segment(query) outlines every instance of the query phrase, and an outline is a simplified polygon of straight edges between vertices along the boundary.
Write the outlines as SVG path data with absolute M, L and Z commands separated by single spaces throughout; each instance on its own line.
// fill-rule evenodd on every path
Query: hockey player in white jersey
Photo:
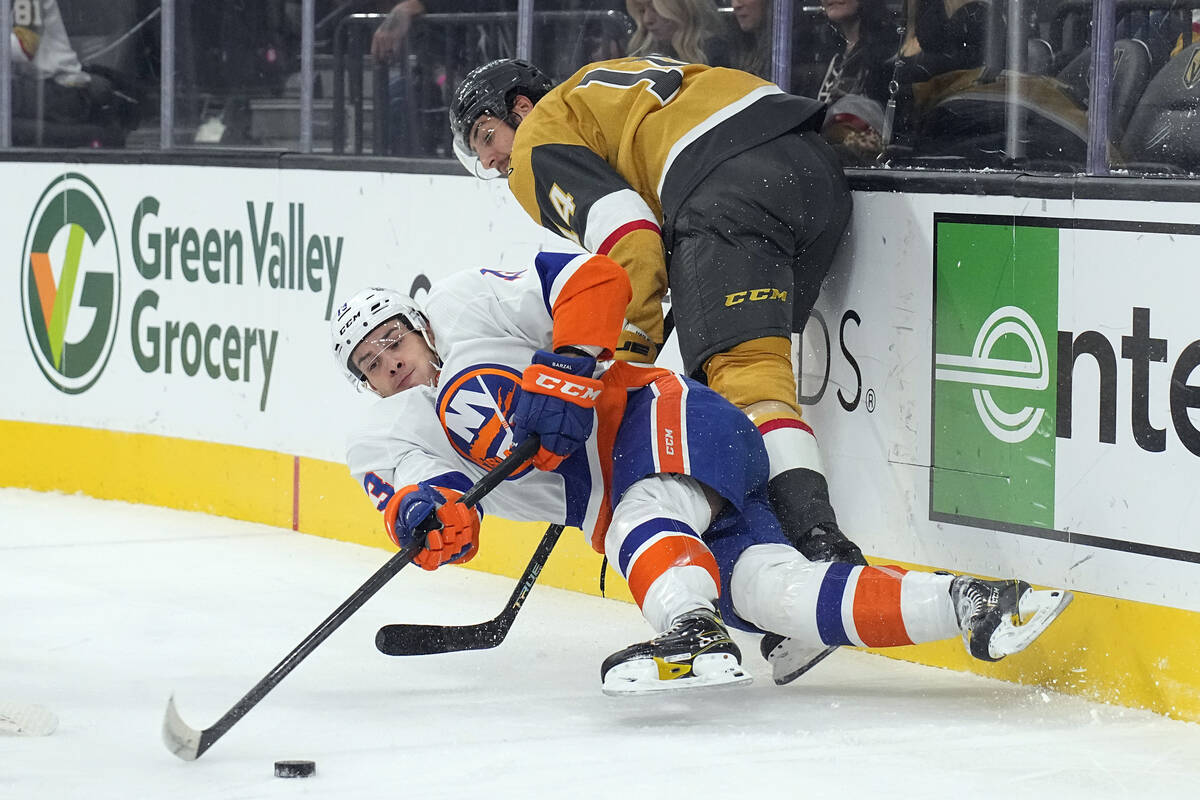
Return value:
M 543 253 L 524 271 L 475 270 L 455 274 L 432 288 L 423 308 L 394 290 L 365 288 L 340 306 L 331 324 L 333 352 L 349 381 L 380 396 L 347 446 L 349 469 L 384 516 L 386 531 L 397 546 L 409 546 L 430 516 L 436 522 L 415 562 L 427 570 L 473 558 L 480 545 L 480 517 L 486 513 L 517 521 L 542 521 L 580 527 L 623 576 L 656 636 L 611 655 L 600 668 L 604 692 L 612 695 L 750 682 L 725 626 L 788 637 L 774 659 L 775 682 L 785 683 L 831 645 L 894 646 L 962 636 L 971 655 L 990 662 L 1024 649 L 1059 615 L 1072 598 L 1068 591 L 1034 591 L 1025 581 L 983 579 L 884 567 L 808 561 L 787 541 L 767 501 L 768 464 L 762 438 L 744 414 L 714 391 L 667 369 L 611 360 L 631 290 L 624 271 L 607 256 Z M 541 437 L 538 454 L 471 509 L 456 501 L 467 488 L 529 434 Z

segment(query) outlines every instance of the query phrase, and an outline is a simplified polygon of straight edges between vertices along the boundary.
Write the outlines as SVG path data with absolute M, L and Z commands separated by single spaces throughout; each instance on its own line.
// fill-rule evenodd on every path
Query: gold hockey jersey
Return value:
M 626 269 L 634 286 L 619 358 L 652 362 L 663 339 L 661 300 L 667 288 L 664 240 L 669 247 L 671 222 L 681 203 L 704 177 L 720 162 L 793 129 L 818 129 L 824 109 L 817 101 L 784 93 L 777 86 L 745 72 L 652 57 L 618 59 L 587 65 L 540 100 L 517 128 L 510 160 L 509 188 L 528 214 L 544 226 L 572 240 L 589 251 L 610 256 Z M 752 187 L 730 186 L 729 192 L 752 191 Z

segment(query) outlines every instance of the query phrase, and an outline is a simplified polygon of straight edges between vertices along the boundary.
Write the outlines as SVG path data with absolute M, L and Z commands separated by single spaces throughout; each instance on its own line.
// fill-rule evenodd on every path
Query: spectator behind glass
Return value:
M 628 46 L 628 56 L 640 56 L 654 54 L 663 55 L 691 63 L 699 63 L 711 66 L 732 66 L 734 56 L 732 43 L 725 24 L 712 0 L 626 0 L 627 10 L 636 27 Z
M 773 80 L 773 0 L 731 0 L 731 7 L 738 31 L 735 40 L 734 66 L 768 80 Z M 795 7 L 796 16 L 793 23 L 791 70 L 789 91 L 794 94 L 816 97 L 826 65 L 834 50 L 831 36 L 826 33 L 826 26 L 804 11 L 804 7 L 797 3 Z
M 909 0 L 906 7 L 906 36 L 901 48 L 902 69 L 898 76 L 902 83 L 919 83 L 942 73 L 978 67 L 983 64 L 987 31 L 988 6 L 985 0 Z
M 987 0 L 906 0 L 904 12 L 904 37 L 894 69 L 897 90 L 895 114 L 888 146 L 902 149 L 927 149 L 935 135 L 920 132 L 929 111 L 942 99 L 976 77 L 985 60 L 989 9 Z M 1006 33 L 1000 30 L 992 33 L 1002 41 Z
M 841 40 L 841 49 L 830 61 L 818 94 L 819 101 L 830 103 L 846 95 L 862 95 L 879 103 L 881 107 L 888 101 L 888 84 L 892 77 L 895 53 L 899 44 L 897 23 L 883 0 L 821 0 L 827 19 Z
M 12 5 L 13 29 L 11 37 L 13 142 L 17 146 L 123 146 L 126 130 L 122 113 L 134 103 L 131 97 L 115 94 L 111 81 L 85 71 L 70 41 L 56 0 L 33 0 Z
M 821 0 L 827 20 L 842 41 L 841 49 L 830 61 L 817 96 L 820 101 L 830 105 L 822 132 L 847 165 L 860 165 L 875 160 L 883 148 L 884 108 L 888 99 L 888 87 L 894 71 L 894 58 L 899 41 L 896 23 L 883 0 Z
M 734 66 L 768 80 L 772 80 L 772 40 L 769 24 L 772 13 L 772 0 L 732 0 L 731 4 L 734 18 L 740 33 L 738 40 Z

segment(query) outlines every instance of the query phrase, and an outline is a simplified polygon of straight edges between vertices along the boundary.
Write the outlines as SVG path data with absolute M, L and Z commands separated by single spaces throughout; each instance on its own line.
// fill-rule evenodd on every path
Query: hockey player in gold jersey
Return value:
M 650 56 L 590 63 L 556 87 L 545 74 L 526 61 L 503 59 L 475 69 L 458 87 L 450 107 L 450 123 L 459 160 L 479 177 L 503 177 L 529 216 L 592 252 L 608 255 L 627 269 L 633 288 L 617 358 L 652 363 L 664 341 L 661 300 L 670 284 L 673 313 L 685 368 L 744 410 L 762 433 L 770 459 L 769 497 L 789 539 L 810 560 L 866 564 L 859 549 L 838 529 L 814 434 L 802 418 L 791 360 L 791 333 L 803 328 L 848 221 L 852 200 L 836 156 L 818 133 L 825 109 L 817 101 L 791 94 L 749 73 Z

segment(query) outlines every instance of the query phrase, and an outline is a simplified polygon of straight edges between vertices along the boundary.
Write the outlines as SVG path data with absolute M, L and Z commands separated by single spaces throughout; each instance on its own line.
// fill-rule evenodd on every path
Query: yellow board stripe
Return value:
M 210 513 L 387 549 L 379 517 L 342 464 L 237 446 L 85 428 L 0 420 L 0 436 L 5 455 L 0 462 L 0 486 L 83 493 L 96 497 Z M 871 651 L 905 660 L 959 670 L 1152 711 L 1182 720 L 1200 721 L 1200 613 L 1076 592 L 1076 599 L 1060 620 L 1029 650 L 992 665 L 969 658 L 958 640 Z M 546 526 L 486 519 L 480 553 L 467 567 L 514 577 L 520 574 Z M 597 595 L 600 557 L 590 549 L 581 531 L 567 531 L 538 581 L 542 584 Z M 606 584 L 609 596 L 631 602 L 627 586 L 610 570 Z M 481 619 L 493 611 L 481 609 Z
M 6 455 L 0 462 L 0 486 L 85 494 L 96 497 L 214 514 L 390 550 L 380 517 L 343 464 L 232 445 L 77 427 L 0 420 L 0 438 Z M 466 568 L 519 577 L 547 526 L 489 518 L 484 522 L 481 552 Z M 598 594 L 600 559 L 577 529 L 565 532 L 539 579 L 539 584 Z M 606 582 L 606 596 L 633 602 L 621 578 L 609 567 Z M 506 546 L 489 546 L 490 540 Z
M 1038 686 L 1089 699 L 1149 710 L 1178 719 L 1200 722 L 1200 613 L 1090 594 L 1076 591 L 1074 600 L 1052 627 L 1024 652 L 995 663 L 982 662 L 969 657 L 959 639 L 919 645 L 870 650 L 893 658 L 978 674 L 1007 681 Z M 872 558 L 873 563 L 897 564 Z

